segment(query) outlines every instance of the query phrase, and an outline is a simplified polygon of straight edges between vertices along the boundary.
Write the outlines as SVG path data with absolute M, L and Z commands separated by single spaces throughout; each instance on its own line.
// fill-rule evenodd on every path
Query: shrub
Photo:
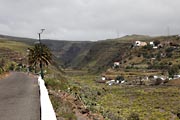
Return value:
M 173 51 L 175 49 L 171 47 L 170 47 L 165 50 L 167 54 L 168 53 L 169 53 Z
M 115 64 L 114 69 L 118 69 L 119 67 L 120 66 L 116 65 Z
M 10 68 L 8 69 L 13 71 L 15 69 L 15 65 L 13 64 L 12 64 L 8 67 Z
M 154 57 L 154 54 L 143 53 L 143 57 L 149 59 Z
M 180 120 L 180 113 L 177 113 L 177 116 Z
M 170 62 L 169 61 L 168 65 L 172 65 L 174 63 Z
M 174 75 L 178 73 L 179 69 L 178 65 L 174 65 L 168 69 L 169 77 L 172 77 L 172 79 Z
M 155 77 L 152 75 L 151 75 L 147 78 L 152 79 Z
M 141 54 L 138 54 L 137 57 L 141 57 Z
M 163 83 L 165 84 L 169 82 L 168 78 L 167 80 L 166 78 Z
M 145 46 L 143 46 L 143 49 L 152 50 L 153 48 L 154 47 L 149 44 Z
M 155 81 L 154 85 L 159 85 L 163 82 L 161 78 L 157 78 Z
M 131 113 L 127 119 L 128 120 L 140 120 L 139 115 L 136 113 Z
M 155 46 L 157 46 L 161 43 L 160 42 L 159 40 L 155 40 L 154 43 Z
M 118 76 L 114 79 L 117 81 L 117 80 L 122 81 L 124 80 L 124 77 L 122 76 Z
M 100 97 L 101 93 L 102 92 L 97 91 L 97 95 L 99 95 Z
M 132 60 L 134 58 L 131 56 L 127 59 Z
M 171 58 L 173 54 L 172 53 L 168 53 L 165 55 L 169 58 Z
M 107 115 L 108 119 L 113 120 L 121 120 L 123 119 L 117 116 L 113 114 L 115 113 L 109 112 L 107 114 L 106 112 L 106 117 Z
M 63 79 L 59 80 L 58 79 L 46 78 L 45 81 L 45 85 L 49 88 L 53 89 L 54 90 L 59 90 L 59 89 L 63 90 L 67 90 L 68 83 L 64 80 Z
M 130 66 L 126 66 L 125 70 L 126 69 L 132 69 L 132 67 Z

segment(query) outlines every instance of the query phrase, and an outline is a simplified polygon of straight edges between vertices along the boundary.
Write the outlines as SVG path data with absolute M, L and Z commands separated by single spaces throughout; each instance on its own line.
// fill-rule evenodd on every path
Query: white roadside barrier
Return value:
M 49 97 L 47 88 L 45 87 L 45 83 L 43 79 L 42 80 L 41 76 L 38 77 L 38 82 L 40 90 L 40 97 L 41 113 L 41 120 L 57 120 L 52 104 Z

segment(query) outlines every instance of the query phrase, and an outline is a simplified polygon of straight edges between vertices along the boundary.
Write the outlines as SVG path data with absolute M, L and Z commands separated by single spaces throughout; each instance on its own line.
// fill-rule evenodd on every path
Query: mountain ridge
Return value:
M 123 37 L 114 39 L 110 39 L 99 41 L 74 41 L 56 40 L 42 39 L 42 43 L 46 45 L 51 49 L 53 53 L 56 58 L 56 60 L 59 64 L 59 65 L 64 67 L 65 68 L 69 68 L 84 69 L 95 72 L 98 72 L 106 69 L 113 65 L 113 62 L 122 60 L 125 55 L 130 49 L 133 43 L 138 40 L 147 42 L 158 39 L 168 39 L 168 36 L 161 37 L 163 36 L 156 37 L 152 37 L 144 35 L 139 35 L 133 34 L 135 35 L 127 35 Z M 38 43 L 38 39 L 36 39 L 13 37 L 4 35 L 0 35 L 0 38 L 3 39 L 17 41 L 32 45 L 37 41 Z

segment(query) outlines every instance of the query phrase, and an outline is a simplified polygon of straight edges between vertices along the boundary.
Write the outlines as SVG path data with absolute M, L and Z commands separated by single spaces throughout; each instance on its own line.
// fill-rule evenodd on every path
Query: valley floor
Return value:
M 129 119 L 129 120 L 137 118 L 144 120 L 179 120 L 178 116 L 180 115 L 180 86 L 167 86 L 163 85 L 157 86 L 135 86 L 121 85 L 117 85 L 109 86 L 105 84 L 96 82 L 100 77 L 98 76 L 89 74 L 85 72 L 75 71 L 67 71 L 68 78 L 70 86 L 69 90 L 73 93 L 79 95 L 80 98 L 83 102 L 87 108 L 89 110 L 95 113 L 101 113 L 101 115 L 103 115 L 105 119 L 116 120 L 121 120 Z

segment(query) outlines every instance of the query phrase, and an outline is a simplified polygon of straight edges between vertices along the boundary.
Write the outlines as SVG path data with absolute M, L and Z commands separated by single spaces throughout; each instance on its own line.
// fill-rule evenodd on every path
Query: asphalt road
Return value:
M 0 80 L 0 120 L 40 120 L 40 108 L 39 95 L 39 91 L 37 79 L 27 75 L 26 73 L 12 72 L 7 78 Z

